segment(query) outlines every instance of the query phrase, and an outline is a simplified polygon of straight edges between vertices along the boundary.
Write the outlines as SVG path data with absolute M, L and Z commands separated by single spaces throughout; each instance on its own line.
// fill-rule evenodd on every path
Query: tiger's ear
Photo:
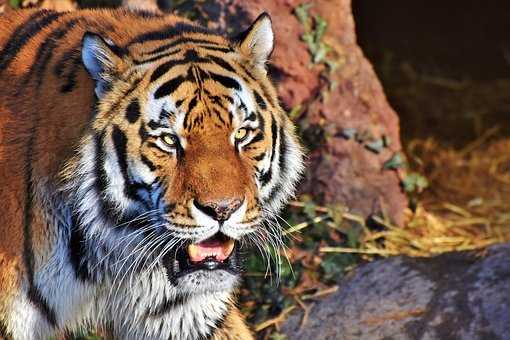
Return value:
M 274 48 L 274 33 L 272 28 L 272 24 L 270 16 L 264 12 L 252 23 L 252 25 L 237 38 L 239 42 L 239 46 L 242 53 L 250 57 L 254 64 L 261 67 L 265 67 L 265 65 Z
M 114 75 L 119 73 L 123 64 L 122 56 L 124 52 L 112 42 L 106 40 L 99 35 L 94 33 L 86 32 L 83 37 L 82 42 L 82 47 L 81 51 L 82 61 L 86 69 L 95 81 L 95 92 L 98 98 L 101 98 L 112 82 Z

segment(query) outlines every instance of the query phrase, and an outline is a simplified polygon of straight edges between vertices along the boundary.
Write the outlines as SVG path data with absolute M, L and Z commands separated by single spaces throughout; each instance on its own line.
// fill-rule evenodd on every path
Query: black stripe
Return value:
M 175 40 L 164 45 L 162 45 L 158 47 L 153 50 L 146 52 L 142 53 L 145 55 L 150 55 L 160 53 L 178 45 L 189 43 L 194 44 L 205 44 L 218 45 L 214 42 L 209 40 L 203 39 L 198 39 L 192 38 L 182 37 Z
M 46 300 L 42 295 L 40 291 L 34 286 L 36 285 L 31 284 L 28 289 L 27 296 L 31 302 L 41 313 L 47 319 L 48 323 L 54 327 L 56 327 L 57 323 L 55 311 L 49 306 Z
M 77 84 L 77 79 L 76 81 L 77 74 L 81 66 L 81 57 L 76 47 L 62 54 L 62 57 L 55 64 L 53 69 L 53 73 L 60 78 L 63 83 L 60 88 L 60 93 L 68 93 L 74 90 Z M 69 68 L 68 69 L 67 73 L 64 75 L 65 68 Z M 69 66 L 67 67 L 66 66 L 67 61 Z
M 163 207 L 165 215 L 170 213 L 175 209 L 176 205 L 175 203 L 168 203 Z M 159 199 L 158 202 L 157 206 L 159 206 Z M 161 199 L 163 196 L 165 195 L 161 195 Z
M 245 65 L 241 64 L 240 65 L 240 66 L 245 73 L 246 74 L 253 80 L 257 82 L 257 80 L 254 75 L 252 75 L 246 67 Z
M 287 165 L 285 156 L 287 151 L 287 144 L 283 126 L 281 126 L 279 131 L 280 135 L 279 156 L 279 169 L 280 177 L 285 176 L 285 172 L 287 171 Z
M 267 105 L 264 99 L 262 98 L 258 92 L 259 91 L 254 90 L 253 93 L 255 97 L 256 102 L 260 108 L 260 109 L 264 110 L 267 109 Z
M 104 168 L 105 162 L 105 156 L 103 148 L 104 146 L 104 132 L 95 136 L 95 157 L 96 159 L 94 172 L 95 174 L 95 181 L 97 192 L 99 197 L 103 197 L 107 187 L 107 178 L 106 173 Z
M 271 120 L 272 118 L 271 124 L 272 142 L 271 161 L 271 165 L 273 162 L 277 144 L 278 135 L 278 131 L 275 118 L 271 115 Z
M 72 222 L 70 238 L 69 243 L 69 258 L 75 274 L 75 278 L 83 282 L 92 281 L 92 276 L 89 270 L 87 260 L 87 248 L 86 239 L 84 234 L 80 227 L 79 220 L 77 216 L 73 215 Z
M 22 25 L 15 30 L 6 44 L 0 53 L 0 72 L 6 69 L 16 57 L 19 52 L 36 34 L 59 18 L 64 14 L 51 11 L 43 10 L 35 13 Z
M 139 130 L 139 135 L 142 141 L 143 142 L 144 142 L 149 138 L 149 134 L 148 134 L 144 123 L 142 123 Z
M 150 82 L 154 82 L 155 81 L 165 74 L 169 72 L 172 68 L 176 66 L 188 64 L 191 61 L 185 58 L 183 59 L 175 60 L 171 60 L 162 64 L 156 68 L 152 74 L 151 75 Z M 203 61 L 208 61 L 204 59 L 203 59 Z
M 131 101 L 126 110 L 126 117 L 128 121 L 128 122 L 132 124 L 137 122 L 141 115 L 139 102 L 138 99 L 135 99 Z
M 224 125 L 226 124 L 223 118 L 222 119 L 222 115 L 220 111 L 215 108 L 213 108 L 213 111 L 222 124 Z
M 286 139 L 284 133 L 283 127 L 284 126 L 280 127 L 280 134 L 279 161 L 278 159 L 280 178 L 284 176 L 287 169 L 287 165 L 286 161 L 285 156 L 287 149 L 287 144 Z M 282 188 L 281 184 L 276 184 L 271 191 L 268 197 L 267 201 L 272 201 L 282 190 Z
M 32 222 L 33 217 L 32 213 L 33 205 L 33 193 L 32 182 L 33 170 L 32 165 L 33 147 L 35 140 L 35 128 L 30 129 L 30 136 L 28 140 L 26 151 L 25 188 L 25 198 L 23 224 L 24 239 L 23 244 L 23 256 L 28 283 L 28 289 L 27 296 L 30 301 L 41 313 L 47 320 L 49 324 L 55 327 L 57 323 L 56 320 L 56 315 L 53 309 L 50 308 L 47 302 L 37 288 L 34 281 L 34 256 L 32 234 Z
M 142 80 L 144 78 L 138 78 L 132 83 L 130 88 L 124 93 L 119 98 L 110 108 L 108 113 L 104 116 L 110 116 L 116 114 L 119 107 L 124 101 L 126 97 L 128 97 L 131 93 L 137 89 L 137 87 Z M 108 92 L 111 89 L 107 89 Z
M 187 63 L 186 61 L 182 60 L 171 60 L 162 64 L 155 69 L 151 75 L 150 79 L 150 83 L 155 81 L 165 74 L 172 68 L 175 66 L 180 65 Z
M 266 154 L 267 153 L 263 152 L 262 153 L 252 158 L 257 161 L 261 161 L 263 158 L 264 160 L 264 158 Z
M 105 164 L 106 158 L 104 148 L 103 150 L 104 144 L 105 134 L 106 133 L 102 132 L 95 136 L 95 159 L 96 159 L 94 167 L 95 179 L 95 187 L 99 198 L 98 203 L 101 207 L 101 210 L 106 218 L 108 218 L 112 223 L 115 219 L 116 214 L 115 205 L 107 199 L 105 193 L 108 185 L 108 181 L 107 176 L 105 169 Z
M 207 58 L 211 60 L 215 63 L 227 70 L 233 73 L 237 73 L 235 69 L 227 62 L 225 60 L 218 57 L 212 55 L 208 55 Z
M 154 172 L 157 169 L 153 162 L 149 160 L 146 156 L 142 154 L 141 156 L 141 160 L 150 170 Z
M 259 125 L 258 127 L 261 131 L 265 131 L 265 120 L 262 114 L 258 113 L 257 116 L 259 121 Z
M 267 200 L 266 198 L 266 202 L 270 202 L 274 200 L 277 194 L 278 194 L 282 191 L 282 187 L 279 183 L 274 186 L 269 194 Z
M 189 61 L 190 62 L 200 62 L 207 61 L 207 59 L 200 57 L 196 51 L 192 49 L 188 49 L 185 53 L 184 55 L 184 59 Z
M 160 40 L 165 40 L 170 39 L 174 37 L 179 36 L 185 33 L 199 33 L 212 34 L 212 32 L 205 28 L 184 23 L 177 23 L 160 30 L 144 33 L 136 37 L 129 42 L 127 46 L 137 43 L 141 43 L 149 41 Z M 156 53 L 153 50 L 152 53 Z
M 272 170 L 277 141 L 278 135 L 278 131 L 276 123 L 276 121 L 272 115 L 271 116 L 271 120 L 272 118 L 271 125 L 272 141 L 271 150 L 270 165 L 268 171 L 260 176 L 261 185 L 263 186 L 267 185 L 270 181 L 272 177 Z
M 165 53 L 161 53 L 149 58 L 145 59 L 136 59 L 135 58 L 134 63 L 138 65 L 140 64 L 152 62 L 153 62 L 179 53 L 183 51 L 180 49 L 176 49 Z M 222 47 L 203 45 L 196 45 L 195 47 L 212 51 L 219 51 L 225 53 L 233 52 L 233 49 L 229 47 Z M 152 53 L 143 53 L 145 54 L 149 54 L 150 55 Z M 190 40 L 192 39 L 187 39 Z
M 209 50 L 213 51 L 217 51 L 225 53 L 235 52 L 234 51 L 231 47 L 223 47 L 209 46 L 199 45 L 198 47 Z
M 64 38 L 78 22 L 83 20 L 79 18 L 68 21 L 63 27 L 56 29 L 46 36 L 46 37 L 39 47 L 33 63 L 24 77 L 22 84 L 18 90 L 19 92 L 23 91 L 26 86 L 35 73 L 37 88 L 41 87 L 44 73 L 51 58 L 54 50 L 58 45 L 60 40 Z
M 276 107 L 276 105 L 275 98 L 271 97 L 267 89 L 263 83 L 259 83 L 259 85 L 261 88 L 264 96 L 271 106 Z
M 152 82 L 158 79 L 165 74 L 171 69 L 176 66 L 180 65 L 184 65 L 190 63 L 210 63 L 210 59 L 199 57 L 196 51 L 190 50 L 186 52 L 186 53 L 183 59 L 173 60 L 168 61 L 158 66 L 152 74 L 150 80 Z
M 173 115 L 174 117 L 174 113 L 169 112 L 164 109 L 162 109 L 159 116 L 159 119 L 162 120 L 168 119 L 172 117 Z
M 13 339 L 13 338 L 12 334 L 9 333 L 7 329 L 7 325 L 0 319 L 0 339 L 5 340 L 9 340 Z
M 263 187 L 268 184 L 272 177 L 272 172 L 271 167 L 269 170 L 261 175 L 259 179 L 261 183 L 262 188 Z
M 126 196 L 135 201 L 142 202 L 142 201 L 137 193 L 137 185 L 146 185 L 139 183 L 132 183 L 129 177 L 128 169 L 127 154 L 127 142 L 128 140 L 125 134 L 118 126 L 114 124 L 112 132 L 112 138 L 117 157 L 118 165 L 120 169 L 124 179 L 124 192 Z
M 183 294 L 180 294 L 176 296 L 174 300 L 166 300 L 157 306 L 153 309 L 151 307 L 147 313 L 148 316 L 153 317 L 160 317 L 176 308 L 180 307 L 187 303 L 189 301 L 189 297 L 188 296 Z
M 177 54 L 182 51 L 180 49 L 176 49 L 167 53 L 161 54 L 158 55 L 150 58 L 144 59 L 135 59 L 134 62 L 137 65 L 153 62 L 158 60 L 161 59 Z
M 127 138 L 125 134 L 118 126 L 114 124 L 112 132 L 112 138 L 117 157 L 118 165 L 121 171 L 124 178 L 125 184 L 129 183 L 128 171 L 127 154 Z
M 208 74 L 210 78 L 218 82 L 225 87 L 230 88 L 236 89 L 237 90 L 241 90 L 241 85 L 234 79 L 233 78 L 221 75 L 215 73 L 209 72 Z
M 224 104 L 220 96 L 217 96 L 211 95 L 207 93 L 208 97 L 213 103 L 217 105 L 222 109 L 226 111 L 228 110 L 226 106 Z M 206 91 L 204 88 L 204 92 Z
M 249 144 L 251 144 L 256 143 L 263 140 L 264 138 L 264 133 L 260 131 L 251 139 L 251 140 Z
M 184 99 L 179 99 L 181 100 L 176 101 L 175 106 L 178 108 L 181 106 L 184 101 Z
M 255 112 L 251 112 L 245 119 L 247 121 L 251 121 L 255 122 L 257 118 L 257 116 Z
M 154 95 L 156 99 L 167 96 L 173 93 L 185 80 L 185 78 L 181 76 L 172 79 L 166 82 L 157 89 Z
M 164 128 L 165 126 L 154 120 L 150 120 L 148 124 L 147 124 L 150 129 L 155 130 L 159 128 Z
M 197 96 L 194 96 L 190 101 L 190 103 L 189 103 L 187 112 L 190 113 L 196 106 L 198 102 Z

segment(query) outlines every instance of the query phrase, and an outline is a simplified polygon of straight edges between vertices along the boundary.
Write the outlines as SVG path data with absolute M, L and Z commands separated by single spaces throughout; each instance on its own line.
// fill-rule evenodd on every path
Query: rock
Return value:
M 510 244 L 490 247 L 483 255 L 476 253 L 450 253 L 431 258 L 409 258 L 401 256 L 375 261 L 359 268 L 348 278 L 340 282 L 338 292 L 316 303 L 312 308 L 306 324 L 300 329 L 302 314 L 293 314 L 282 326 L 282 331 L 291 339 L 371 339 L 467 339 L 510 339 L 510 254 Z
M 385 169 L 383 165 L 401 150 L 398 117 L 389 105 L 375 73 L 357 45 L 350 0 L 316 0 L 308 11 L 309 28 L 298 20 L 294 10 L 304 3 L 300 0 L 208 0 L 200 1 L 182 0 L 165 9 L 201 22 L 211 28 L 234 35 L 247 26 L 261 13 L 265 11 L 271 15 L 276 35 L 276 46 L 269 69 L 278 86 L 279 94 L 283 104 L 288 110 L 299 107 L 304 111 L 298 121 L 309 148 L 309 165 L 302 191 L 313 195 L 318 203 L 338 203 L 346 205 L 354 212 L 367 216 L 384 211 L 398 224 L 402 223 L 404 209 L 407 205 L 407 199 L 400 186 L 398 171 Z M 329 51 L 321 61 L 317 53 L 312 53 L 302 37 L 305 32 L 316 32 L 321 17 L 327 25 L 325 32 L 319 43 Z M 350 139 L 343 132 L 347 129 L 355 132 Z M 321 62 L 313 63 L 312 54 L 316 60 Z M 335 70 L 327 65 L 336 65 Z

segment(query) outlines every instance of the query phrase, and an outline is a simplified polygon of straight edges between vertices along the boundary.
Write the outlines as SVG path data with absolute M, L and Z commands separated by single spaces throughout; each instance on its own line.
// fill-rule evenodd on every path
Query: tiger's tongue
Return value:
M 228 258 L 232 251 L 234 247 L 234 240 L 230 239 L 224 241 L 216 238 L 211 238 L 196 244 L 190 244 L 187 249 L 189 258 L 190 258 L 191 262 L 200 262 L 204 260 L 208 257 L 214 257 L 218 261 L 223 261 Z

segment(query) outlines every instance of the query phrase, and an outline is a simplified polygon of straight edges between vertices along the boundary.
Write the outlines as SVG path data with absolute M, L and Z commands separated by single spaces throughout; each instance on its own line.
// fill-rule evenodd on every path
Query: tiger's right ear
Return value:
M 112 42 L 106 40 L 99 35 L 94 33 L 86 32 L 82 40 L 82 47 L 81 51 L 82 61 L 85 67 L 95 82 L 95 92 L 98 98 L 101 98 L 109 87 L 115 75 L 119 73 L 123 65 L 122 55 L 125 53 Z

